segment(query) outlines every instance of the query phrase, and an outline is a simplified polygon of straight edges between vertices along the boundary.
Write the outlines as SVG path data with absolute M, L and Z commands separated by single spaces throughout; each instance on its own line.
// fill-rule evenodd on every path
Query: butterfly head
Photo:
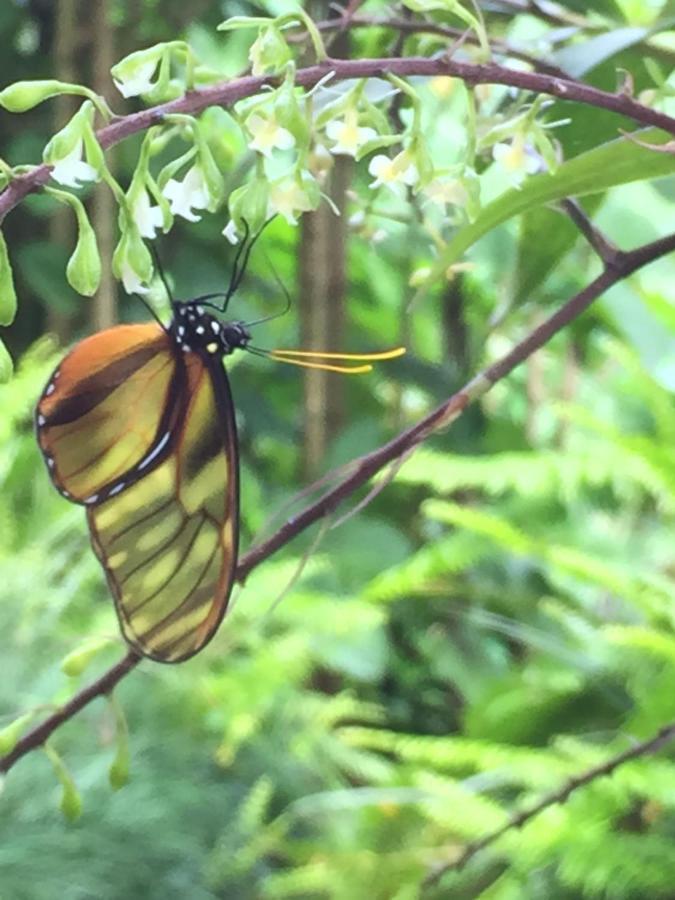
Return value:
M 231 354 L 234 350 L 246 347 L 251 338 L 250 333 L 243 322 L 223 322 L 205 310 L 204 306 L 195 301 L 174 304 L 174 319 L 171 326 L 171 332 L 179 348 L 186 352 L 199 352 L 212 356 L 223 356 Z

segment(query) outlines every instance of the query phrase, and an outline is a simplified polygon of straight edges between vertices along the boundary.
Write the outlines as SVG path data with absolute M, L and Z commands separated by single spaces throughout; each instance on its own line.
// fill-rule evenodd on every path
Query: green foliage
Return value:
M 670 301 L 675 265 L 665 259 L 621 285 L 443 432 L 429 438 L 358 515 L 346 516 L 357 497 L 250 573 L 212 645 L 176 669 L 144 663 L 120 684 L 111 703 L 99 699 L 9 772 L 0 799 L 0 895 L 16 900 L 154 898 L 439 898 L 631 900 L 672 897 L 675 778 L 672 749 L 633 760 L 508 833 L 434 888 L 421 888 L 426 875 L 545 795 L 675 720 L 675 587 L 671 554 L 675 536 L 675 318 Z M 117 149 L 114 180 L 93 134 L 93 107 L 85 104 L 49 147 L 56 164 L 81 144 L 78 171 L 106 181 L 122 211 L 115 271 L 130 287 L 149 282 L 152 263 L 137 219 L 151 206 L 177 296 L 200 295 L 226 285 L 231 260 L 217 211 L 227 199 L 232 228 L 266 218 L 271 197 L 282 214 L 266 232 L 231 314 L 248 322 L 282 307 L 269 270 L 292 286 L 297 265 L 295 217 L 319 203 L 321 147 L 357 135 L 356 159 L 378 153 L 379 165 L 353 163 L 350 217 L 346 351 L 408 344 L 407 357 L 345 387 L 345 427 L 329 448 L 324 466 L 347 463 L 416 421 L 594 277 L 598 264 L 551 202 L 578 192 L 611 241 L 626 247 L 662 235 L 673 194 L 673 159 L 620 138 L 616 114 L 556 101 L 551 107 L 498 86 L 473 92 L 447 79 L 330 85 L 309 99 L 293 86 L 293 61 L 321 59 L 334 36 L 280 3 L 239 4 L 222 33 L 217 3 L 195 23 L 192 6 L 175 0 L 120 2 L 109 10 L 122 62 L 112 72 L 129 96 L 149 105 L 236 75 L 246 64 L 275 75 L 274 88 L 227 111 L 169 119 Z M 43 322 L 69 337 L 91 329 L 68 284 L 89 294 L 99 281 L 88 189 L 63 195 L 74 231 L 62 248 L 46 225 L 56 203 L 37 196 L 14 212 L 0 244 L 0 321 L 18 369 L 0 397 L 0 509 L 0 743 L 5 752 L 42 716 L 91 681 L 124 653 L 108 591 L 89 545 L 82 510 L 63 501 L 49 484 L 33 435 L 33 405 L 59 356 Z M 484 3 L 406 2 L 433 29 L 400 35 L 385 26 L 350 29 L 351 56 L 431 55 L 455 43 L 441 29 L 469 29 L 458 52 L 477 62 L 491 39 L 497 60 L 522 67 L 522 49 L 586 75 L 589 83 L 615 92 L 617 69 L 630 72 L 636 97 L 672 112 L 666 5 L 609 0 L 556 6 L 560 20 L 496 13 Z M 242 442 L 243 548 L 265 537 L 306 503 L 298 450 L 304 433 L 298 373 L 251 358 L 230 367 Z M 9 35 L 0 68 L 0 102 L 16 110 L 82 89 L 51 77 L 47 35 L 31 4 L 0 4 L 0 34 Z M 53 99 L 19 118 L 3 114 L 2 186 L 23 162 L 37 163 L 53 131 Z M 174 198 L 195 167 L 202 175 L 198 223 L 181 228 Z M 261 325 L 260 346 L 294 346 L 301 328 L 295 302 L 291 314 Z M 274 166 L 260 148 L 265 127 L 293 150 L 274 149 Z M 437 269 L 444 276 L 410 306 L 409 294 Z M 549 169 L 527 177 L 527 148 Z M 120 309 L 123 320 L 144 317 L 140 303 Z M 391 4 L 370 2 L 366 14 L 389 15 Z M 648 143 L 665 142 L 663 132 L 641 134 Z M 508 172 L 498 158 L 523 167 Z

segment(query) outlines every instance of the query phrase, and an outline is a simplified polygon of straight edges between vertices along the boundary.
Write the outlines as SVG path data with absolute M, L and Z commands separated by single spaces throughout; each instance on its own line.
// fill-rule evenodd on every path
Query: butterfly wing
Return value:
M 38 438 L 53 480 L 64 495 L 86 505 L 93 547 L 105 571 L 124 636 L 137 652 L 163 662 L 179 662 L 198 652 L 214 635 L 227 606 L 236 564 L 238 536 L 238 466 L 235 421 L 229 385 L 221 360 L 179 351 L 168 334 L 156 325 L 121 326 L 95 335 L 76 346 L 57 369 L 37 406 Z
M 139 652 L 161 662 L 179 662 L 197 653 L 212 638 L 225 612 L 233 580 L 238 548 L 238 467 L 235 423 L 228 381 L 220 359 L 206 366 L 196 354 L 186 354 L 188 389 L 184 417 L 169 454 L 152 471 L 129 489 L 99 505 L 87 509 L 94 548 L 107 574 L 125 639 Z
M 179 410 L 169 404 L 169 392 L 173 382 L 184 379 L 184 372 L 176 366 L 169 337 L 158 324 L 119 326 L 93 335 L 75 346 L 53 373 L 38 403 L 36 414 L 38 440 L 53 481 L 63 495 L 74 502 L 95 503 L 123 487 L 128 473 L 135 470 L 140 475 L 167 450 L 165 437 L 174 429 Z

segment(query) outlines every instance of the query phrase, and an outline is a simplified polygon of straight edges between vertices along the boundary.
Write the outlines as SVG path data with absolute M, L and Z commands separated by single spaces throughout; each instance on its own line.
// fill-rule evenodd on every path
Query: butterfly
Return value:
M 186 301 L 172 300 L 172 320 L 167 327 L 159 321 L 119 325 L 89 336 L 73 347 L 52 374 L 38 402 L 35 417 L 38 442 L 52 481 L 64 498 L 85 507 L 93 548 L 104 570 L 114 600 L 122 634 L 135 653 L 166 664 L 188 660 L 211 640 L 225 614 L 236 570 L 239 534 L 239 475 L 237 433 L 232 395 L 223 359 L 241 348 L 291 364 L 352 373 L 368 371 L 372 365 L 341 365 L 317 360 L 356 360 L 387 359 L 404 353 L 402 348 L 375 354 L 347 354 L 286 350 L 264 351 L 251 346 L 250 324 L 220 318 L 240 282 L 250 250 L 250 241 L 240 266 L 238 255 L 222 307 L 209 302 L 217 293 Z

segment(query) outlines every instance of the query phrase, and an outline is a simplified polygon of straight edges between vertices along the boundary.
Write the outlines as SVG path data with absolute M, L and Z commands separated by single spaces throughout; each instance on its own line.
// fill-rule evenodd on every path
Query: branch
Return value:
M 455 862 L 442 864 L 433 869 L 424 881 L 424 887 L 430 887 L 437 883 L 446 872 L 454 870 L 459 870 L 478 853 L 494 843 L 507 832 L 521 827 L 548 807 L 566 802 L 573 792 L 597 779 L 611 774 L 622 765 L 637 758 L 654 753 L 670 742 L 675 739 L 675 722 L 662 727 L 653 737 L 637 743 L 607 760 L 568 780 L 561 788 L 551 792 L 527 809 L 513 815 L 503 825 L 474 842 L 467 845 L 461 855 Z
M 606 267 L 612 266 L 619 252 L 615 244 L 608 239 L 591 221 L 577 201 L 567 197 L 561 203 L 561 207 L 573 222 Z
M 275 534 L 243 556 L 237 567 L 236 578 L 241 584 L 254 568 L 314 523 L 334 510 L 339 504 L 392 462 L 409 453 L 434 432 L 449 425 L 458 418 L 469 403 L 475 401 L 549 340 L 554 335 L 579 316 L 602 294 L 610 287 L 642 267 L 675 249 L 675 233 L 628 252 L 618 251 L 612 263 L 597 278 L 538 326 L 506 355 L 473 378 L 465 386 L 416 424 L 376 450 L 355 460 L 346 476 L 296 516 L 288 519 Z M 18 759 L 42 745 L 59 726 L 73 717 L 93 699 L 110 693 L 115 686 L 140 660 L 134 653 L 130 653 L 95 682 L 74 696 L 69 702 L 23 736 L 11 752 L 0 760 L 0 772 L 7 772 Z
M 323 32 L 341 31 L 353 28 L 385 28 L 405 34 L 435 34 L 455 42 L 460 40 L 474 46 L 480 46 L 480 42 L 476 34 L 465 29 L 447 26 L 431 21 L 408 20 L 390 17 L 354 16 L 346 18 L 346 14 L 341 18 L 333 19 L 317 22 L 316 27 Z M 510 56 L 528 63 L 537 71 L 558 77 L 569 78 L 568 74 L 561 68 L 516 47 L 499 37 L 488 37 L 490 46 L 496 53 Z M 304 36 L 292 40 L 305 39 Z
M 472 86 L 480 84 L 501 84 L 613 111 L 643 125 L 654 126 L 675 136 L 675 118 L 643 105 L 624 93 L 610 93 L 575 80 L 537 72 L 522 72 L 495 64 L 471 64 L 442 57 L 431 59 L 411 56 L 410 58 L 345 60 L 330 59 L 321 64 L 298 70 L 295 81 L 300 87 L 311 88 L 330 73 L 335 81 L 357 78 L 382 77 L 392 74 L 404 77 L 417 76 L 448 76 L 457 77 Z M 274 76 L 246 76 L 234 80 L 191 92 L 176 100 L 119 118 L 96 132 L 103 149 L 108 149 L 126 138 L 161 122 L 169 114 L 196 114 L 211 106 L 227 107 L 247 97 L 257 94 L 265 87 L 279 85 L 279 78 Z M 16 176 L 0 195 L 0 222 L 27 195 L 45 185 L 49 179 L 51 167 L 43 163 L 26 174 Z

